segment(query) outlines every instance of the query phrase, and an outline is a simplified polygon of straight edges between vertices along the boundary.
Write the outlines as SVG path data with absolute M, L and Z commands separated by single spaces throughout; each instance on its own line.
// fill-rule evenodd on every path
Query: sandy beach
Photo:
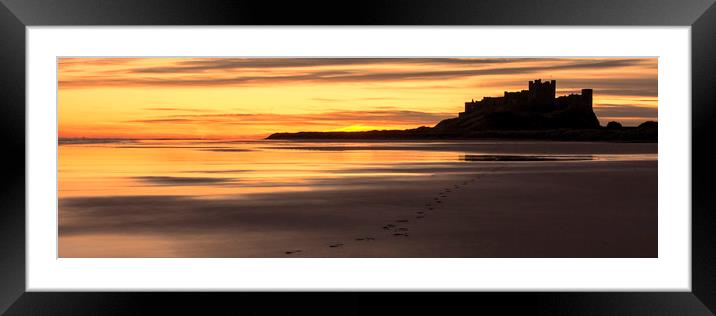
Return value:
M 294 142 L 272 142 L 245 144 L 196 142 L 185 144 L 166 143 L 108 144 L 100 149 L 75 144 L 60 147 L 60 257 L 509 257 L 657 257 L 657 144 L 480 141 L 476 142 L 369 143 L 333 142 L 308 143 Z M 78 156 L 90 160 L 88 152 L 92 149 L 98 162 L 104 154 L 119 158 L 78 175 L 71 172 Z M 143 160 L 142 169 L 122 175 L 112 174 L 116 182 L 95 182 L 88 172 L 98 177 L 115 165 L 137 165 L 137 160 Z M 173 167 L 156 168 L 153 163 L 169 161 Z M 258 159 L 270 154 L 275 160 L 270 163 Z M 79 189 L 92 183 L 93 190 Z M 550 157 L 555 159 L 533 159 L 529 157 Z M 518 155 L 520 160 L 504 158 Z M 488 162 L 479 158 L 493 156 Z

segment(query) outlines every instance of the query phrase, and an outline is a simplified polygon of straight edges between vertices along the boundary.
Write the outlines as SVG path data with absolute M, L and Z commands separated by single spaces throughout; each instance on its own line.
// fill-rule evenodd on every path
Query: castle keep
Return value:
M 539 80 L 529 81 L 529 89 L 516 92 L 511 92 L 505 91 L 503 96 L 499 97 L 485 97 L 479 101 L 471 101 L 465 103 L 465 111 L 458 114 L 461 117 L 476 112 L 507 110 L 533 112 L 548 112 L 564 110 L 579 110 L 592 112 L 592 89 L 582 89 L 580 94 L 572 94 L 564 96 L 556 97 L 556 80 L 544 81 Z

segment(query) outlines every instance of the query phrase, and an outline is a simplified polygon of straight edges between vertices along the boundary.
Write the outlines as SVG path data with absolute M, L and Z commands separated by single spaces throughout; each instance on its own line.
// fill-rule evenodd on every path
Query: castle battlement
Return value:
M 548 112 L 557 110 L 572 109 L 579 109 L 592 111 L 592 101 L 593 89 L 582 89 L 582 94 L 572 94 L 564 96 L 556 97 L 556 80 L 544 81 L 538 79 L 528 82 L 528 90 L 524 90 L 512 92 L 505 91 L 502 97 L 485 97 L 479 101 L 471 101 L 465 103 L 465 112 L 460 113 L 460 116 L 477 111 L 502 110 L 514 110 L 525 111 Z

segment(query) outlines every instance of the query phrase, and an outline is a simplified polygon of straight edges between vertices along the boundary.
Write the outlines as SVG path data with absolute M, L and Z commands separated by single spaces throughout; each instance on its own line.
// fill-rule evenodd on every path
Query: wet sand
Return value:
M 370 220 L 351 219 L 358 224 L 352 227 L 345 227 L 328 239 L 327 247 L 316 241 L 306 241 L 306 247 L 296 246 L 301 252 L 287 254 L 292 256 L 311 257 L 589 257 L 657 257 L 657 183 L 655 162 L 608 162 L 587 164 L 571 162 L 537 166 L 531 165 L 506 164 L 484 173 L 449 176 L 440 176 L 403 188 L 387 188 L 373 192 L 375 203 L 384 206 L 362 211 Z M 381 219 L 380 224 L 371 226 L 376 219 Z
M 238 196 L 191 197 L 169 195 L 68 198 L 60 200 L 60 257 L 427 257 L 657 257 L 657 160 L 587 160 L 579 159 L 522 161 L 476 160 L 435 164 L 417 164 L 362 171 L 372 173 L 398 170 L 403 173 L 384 176 L 340 177 L 323 179 L 313 184 L 314 190 L 291 192 L 264 192 Z M 572 153 L 581 155 L 589 152 L 578 146 Z M 635 153 L 649 152 L 635 143 Z M 608 154 L 616 151 L 608 144 Z

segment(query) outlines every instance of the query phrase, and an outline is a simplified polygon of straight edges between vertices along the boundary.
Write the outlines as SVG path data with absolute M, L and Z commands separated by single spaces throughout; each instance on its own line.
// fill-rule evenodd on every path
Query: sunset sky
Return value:
M 259 139 L 276 132 L 319 131 L 345 131 L 383 129 L 401 129 L 435 125 L 440 120 L 456 116 L 464 107 L 464 102 L 486 96 L 501 96 L 503 92 L 527 89 L 527 82 L 534 79 L 557 80 L 557 96 L 577 92 L 583 88 L 594 88 L 594 109 L 602 124 L 615 120 L 627 125 L 636 125 L 647 120 L 657 120 L 657 58 L 611 58 L 607 59 L 579 58 L 502 59 L 498 58 L 240 58 L 59 58 L 58 63 L 59 90 L 58 94 L 59 136 L 63 138 L 79 137 L 96 138 L 194 138 Z

